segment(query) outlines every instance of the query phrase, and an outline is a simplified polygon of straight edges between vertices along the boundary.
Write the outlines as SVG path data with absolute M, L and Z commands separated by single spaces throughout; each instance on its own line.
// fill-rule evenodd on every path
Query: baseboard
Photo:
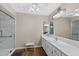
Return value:
M 18 47 L 14 49 L 18 50 L 16 49 L 23 49 L 27 47 Z M 42 46 L 35 46 L 35 48 L 40 47 Z
M 35 46 L 35 48 L 38 47 L 43 47 L 41 46 Z
M 27 47 L 18 47 L 14 49 L 18 50 L 16 49 L 23 49 Z

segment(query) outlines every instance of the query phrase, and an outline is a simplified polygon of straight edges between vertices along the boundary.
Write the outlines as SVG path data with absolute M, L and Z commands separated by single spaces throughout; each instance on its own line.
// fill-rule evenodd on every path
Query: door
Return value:
M 15 47 L 15 19 L 11 17 L 4 13 L 5 12 L 0 11 L 0 57 L 2 55 L 6 56 L 10 54 L 10 53 Z

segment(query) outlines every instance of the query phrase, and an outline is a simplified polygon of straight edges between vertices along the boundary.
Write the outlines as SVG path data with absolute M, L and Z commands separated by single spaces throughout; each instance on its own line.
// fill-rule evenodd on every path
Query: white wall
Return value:
M 52 20 L 54 21 L 54 31 L 55 35 L 60 36 L 67 38 L 71 38 L 71 20 L 67 18 L 60 18 Z
M 24 47 L 24 43 L 33 42 L 37 45 L 35 46 L 41 46 L 41 41 L 40 43 L 41 37 L 41 36 L 43 29 L 43 22 L 44 20 L 48 20 L 48 17 L 44 16 L 37 16 L 29 14 L 17 13 L 16 16 L 16 47 Z

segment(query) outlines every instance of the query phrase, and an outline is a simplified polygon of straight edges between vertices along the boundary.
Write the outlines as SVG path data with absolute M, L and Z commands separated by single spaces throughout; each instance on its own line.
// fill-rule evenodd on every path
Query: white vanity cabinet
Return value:
M 42 46 L 45 51 L 46 52 L 48 56 L 67 56 L 56 47 L 49 42 L 43 38 L 42 41 Z

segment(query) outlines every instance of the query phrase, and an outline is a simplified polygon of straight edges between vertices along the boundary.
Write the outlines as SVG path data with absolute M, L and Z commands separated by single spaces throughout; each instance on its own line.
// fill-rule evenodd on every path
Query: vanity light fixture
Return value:
M 64 11 L 60 11 L 60 12 L 53 16 L 53 18 L 56 17 L 60 17 L 61 15 Z
M 60 8 L 57 9 L 57 14 L 53 16 L 53 18 L 58 17 L 59 17 L 63 14 L 65 14 L 66 10 L 66 9 L 60 7 Z

